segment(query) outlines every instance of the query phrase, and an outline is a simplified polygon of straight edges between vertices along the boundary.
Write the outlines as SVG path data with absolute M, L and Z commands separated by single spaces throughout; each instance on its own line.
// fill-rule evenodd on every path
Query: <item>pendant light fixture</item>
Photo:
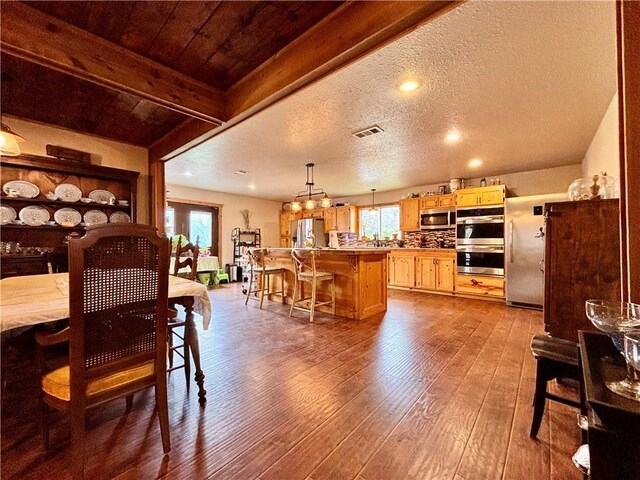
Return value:
M 18 156 L 21 152 L 18 143 L 26 141 L 22 137 L 13 132 L 9 126 L 3 123 L 0 123 L 0 154 L 7 156 Z
M 376 189 L 374 187 L 372 190 L 371 188 L 372 196 L 372 204 L 369 210 L 371 213 L 375 213 L 377 210 L 376 206 L 375 205 L 375 193 Z
M 302 204 L 303 200 L 305 209 L 310 210 L 314 209 L 317 202 L 313 197 L 323 195 L 319 203 L 324 208 L 331 206 L 332 200 L 324 190 L 320 188 L 314 188 L 314 179 L 313 172 L 314 164 L 309 162 L 306 166 L 307 179 L 306 184 L 307 189 L 299 192 L 291 203 L 291 211 L 298 211 L 302 210 Z

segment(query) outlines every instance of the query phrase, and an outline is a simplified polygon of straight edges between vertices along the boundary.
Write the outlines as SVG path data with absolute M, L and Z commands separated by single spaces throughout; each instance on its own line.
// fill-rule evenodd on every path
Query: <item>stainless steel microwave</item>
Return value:
M 420 226 L 421 230 L 451 229 L 456 227 L 456 215 L 454 209 L 433 209 L 431 210 L 424 210 L 420 212 Z

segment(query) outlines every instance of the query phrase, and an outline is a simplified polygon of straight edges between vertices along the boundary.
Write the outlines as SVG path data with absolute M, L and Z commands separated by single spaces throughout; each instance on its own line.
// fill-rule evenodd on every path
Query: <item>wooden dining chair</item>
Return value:
M 168 372 L 184 368 L 187 390 L 190 384 L 190 347 L 186 333 L 186 320 L 180 320 L 178 317 L 178 312 L 174 305 L 170 305 L 168 311 L 168 357 L 169 363 Z M 195 245 L 189 243 L 183 246 L 178 242 L 176 249 L 176 255 L 172 275 L 195 281 L 197 274 L 197 268 L 199 253 L 198 240 Z M 183 360 L 182 364 L 174 366 L 174 353 L 179 356 Z M 188 269 L 188 271 L 180 273 L 183 269 Z M 182 329 L 181 333 L 178 329 Z
M 199 253 L 199 246 L 197 240 L 196 244 L 188 243 L 183 246 L 178 242 L 176 249 L 176 253 L 173 275 L 182 277 L 194 281 L 196 280 L 197 272 L 197 265 Z M 179 271 L 188 268 L 188 272 L 179 273 Z
M 291 316 L 294 309 L 299 309 L 310 313 L 310 322 L 313 322 L 314 318 L 315 308 L 324 305 L 332 305 L 332 314 L 335 315 L 335 273 L 317 271 L 316 265 L 316 257 L 319 252 L 315 250 L 299 249 L 293 249 L 292 256 L 295 272 L 294 291 L 289 316 Z M 318 286 L 324 282 L 330 282 L 331 301 L 317 302 L 317 294 Z M 303 290 L 302 286 L 305 282 L 310 283 L 311 289 L 311 296 L 307 297 L 303 297 Z
M 70 241 L 68 246 L 69 268 L 69 327 L 55 334 L 39 333 L 36 338 L 39 345 L 46 346 L 69 341 L 69 364 L 43 375 L 41 383 L 41 396 L 43 437 L 46 447 L 49 439 L 48 407 L 66 411 L 70 414 L 72 456 L 71 471 L 73 478 L 84 478 L 84 446 L 86 410 L 111 400 L 125 397 L 130 410 L 133 393 L 154 386 L 164 453 L 170 452 L 166 374 L 168 270 L 169 242 L 158 235 L 155 228 L 136 224 L 107 224 L 87 228 L 85 237 Z
M 265 296 L 268 298 L 271 295 L 280 295 L 282 303 L 285 304 L 284 273 L 284 269 L 279 267 L 267 267 L 266 260 L 267 249 L 257 248 L 250 248 L 247 252 L 249 260 L 249 283 L 246 295 L 245 306 L 251 297 L 260 301 L 260 308 L 262 308 Z M 270 291 L 270 283 L 271 276 L 277 276 L 280 280 L 280 290 Z M 254 295 L 259 294 L 259 297 Z

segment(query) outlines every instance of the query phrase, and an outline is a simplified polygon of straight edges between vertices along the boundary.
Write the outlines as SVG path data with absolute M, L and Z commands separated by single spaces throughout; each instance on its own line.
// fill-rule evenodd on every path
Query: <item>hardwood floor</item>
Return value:
M 265 310 L 243 304 L 238 283 L 212 291 L 213 320 L 209 331 L 199 333 L 208 403 L 201 408 L 194 383 L 187 396 L 183 371 L 172 372 L 168 385 L 172 451 L 163 456 L 152 390 L 135 395 L 133 411 L 126 415 L 124 401 L 97 408 L 88 415 L 86 478 L 148 479 L 153 478 L 206 479 L 404 479 L 581 479 L 570 458 L 580 442 L 573 409 L 553 402 L 543 421 L 537 441 L 528 438 L 535 369 L 529 349 L 530 337 L 543 329 L 542 313 L 509 308 L 497 303 L 391 290 L 387 314 L 362 321 L 339 319 L 320 313 L 311 325 L 300 311 L 288 318 L 288 309 L 277 302 L 265 302 Z M 36 372 L 31 365 L 10 373 L 2 407 L 2 478 L 67 478 L 69 424 L 61 414 L 52 427 L 52 451 L 44 451 L 39 434 Z

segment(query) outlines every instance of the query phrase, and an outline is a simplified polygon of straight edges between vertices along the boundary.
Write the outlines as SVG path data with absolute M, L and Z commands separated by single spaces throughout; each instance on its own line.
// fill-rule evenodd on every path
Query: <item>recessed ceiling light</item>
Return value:
M 469 161 L 468 166 L 472 168 L 476 168 L 482 165 L 483 163 L 481 159 L 476 158 Z
M 248 171 L 242 170 L 236 170 L 234 173 L 234 174 L 239 175 L 244 175 L 248 173 Z
M 193 173 L 192 173 L 188 171 L 184 172 L 184 175 L 187 176 L 193 176 Z
M 419 88 L 420 84 L 417 80 L 411 80 L 401 83 L 398 88 L 398 89 L 404 92 L 408 92 L 413 91 Z
M 461 135 L 457 131 L 453 131 L 449 133 L 448 133 L 445 139 L 448 143 L 454 143 L 461 139 Z
M 250 184 L 249 183 L 248 188 L 252 190 L 256 189 L 256 186 L 254 184 Z

